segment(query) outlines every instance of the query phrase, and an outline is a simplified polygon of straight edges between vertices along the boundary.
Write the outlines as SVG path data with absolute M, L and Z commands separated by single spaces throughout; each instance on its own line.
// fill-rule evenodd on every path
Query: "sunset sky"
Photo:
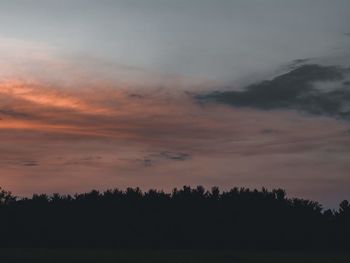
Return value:
M 292 196 L 315 199 L 331 207 L 350 195 L 350 1 L 346 0 L 209 0 L 61 0 L 1 0 L 0 8 L 0 186 L 20 196 L 26 196 L 36 193 L 72 193 L 98 189 L 136 187 L 168 190 L 185 185 L 219 186 L 222 190 L 238 186 L 252 187 L 283 188 Z

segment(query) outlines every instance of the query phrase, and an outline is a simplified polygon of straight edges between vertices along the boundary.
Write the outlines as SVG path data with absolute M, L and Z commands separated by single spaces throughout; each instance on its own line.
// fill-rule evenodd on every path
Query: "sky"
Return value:
M 98 189 L 136 187 L 168 190 L 185 185 L 218 186 L 225 190 L 235 186 L 283 188 L 292 196 L 315 199 L 327 206 L 333 207 L 342 200 L 350 197 L 350 11 L 350 2 L 346 0 L 263 0 L 186 0 L 113 0 L 75 0 L 71 1 L 15 0 L 2 0 L 0 7 L 0 186 L 20 196 L 27 196 L 37 192 L 54 193 L 72 193 Z

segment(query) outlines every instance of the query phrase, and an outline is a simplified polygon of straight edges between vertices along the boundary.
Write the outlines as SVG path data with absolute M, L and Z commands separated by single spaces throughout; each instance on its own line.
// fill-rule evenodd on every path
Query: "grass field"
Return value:
M 172 250 L 155 250 L 157 251 L 145 250 L 80 250 L 58 249 L 0 249 L 0 263 L 7 263 L 74 263 L 110 263 L 114 262 L 127 263 L 141 262 L 150 263 L 173 263 L 177 262 L 186 263 L 198 262 L 203 263 L 226 263 L 230 262 L 235 263 L 248 263 L 252 262 L 267 263 L 350 263 L 350 253 L 338 253 L 334 252 L 330 253 L 320 252 L 272 252 L 212 251 Z

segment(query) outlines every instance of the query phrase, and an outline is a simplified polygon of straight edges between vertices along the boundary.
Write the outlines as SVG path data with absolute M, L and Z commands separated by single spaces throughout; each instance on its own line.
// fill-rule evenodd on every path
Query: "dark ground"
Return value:
M 3 263 L 62 263 L 83 263 L 97 263 L 114 262 L 127 263 L 148 262 L 153 263 L 164 262 L 171 263 L 175 262 L 188 263 L 196 262 L 205 263 L 209 262 L 218 263 L 224 263 L 228 262 L 237 263 L 248 263 L 252 262 L 267 263 L 350 263 L 350 253 L 340 252 L 269 252 L 260 251 L 258 252 L 244 251 L 231 251 L 213 250 L 209 251 L 193 250 L 103 250 L 51 249 L 0 249 L 0 262 Z

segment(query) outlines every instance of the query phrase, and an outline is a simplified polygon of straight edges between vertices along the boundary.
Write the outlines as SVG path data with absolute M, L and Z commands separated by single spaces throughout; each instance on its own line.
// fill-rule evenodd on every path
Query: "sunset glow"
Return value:
M 350 65 L 349 38 L 346 32 L 350 16 L 348 3 L 339 1 L 338 5 L 331 5 L 324 2 L 315 8 L 307 3 L 301 11 L 291 3 L 276 7 L 270 2 L 259 10 L 240 1 L 218 5 L 206 0 L 201 7 L 179 1 L 167 5 L 154 0 L 148 9 L 141 2 L 133 5 L 125 1 L 112 1 L 105 5 L 98 5 L 98 1 L 90 1 L 86 4 L 78 0 L 69 8 L 54 1 L 39 1 L 31 6 L 18 1 L 4 1 L 0 5 L 0 185 L 20 196 L 28 196 L 36 192 L 74 193 L 93 189 L 124 188 L 137 185 L 143 189 L 156 188 L 168 190 L 185 185 L 219 186 L 224 189 L 236 186 L 285 188 L 290 195 L 318 199 L 330 207 L 350 194 L 350 126 L 349 95 Z M 327 14 L 332 22 L 325 23 L 320 14 Z M 80 13 L 79 3 L 87 9 Z M 185 10 L 181 15 L 175 10 Z

